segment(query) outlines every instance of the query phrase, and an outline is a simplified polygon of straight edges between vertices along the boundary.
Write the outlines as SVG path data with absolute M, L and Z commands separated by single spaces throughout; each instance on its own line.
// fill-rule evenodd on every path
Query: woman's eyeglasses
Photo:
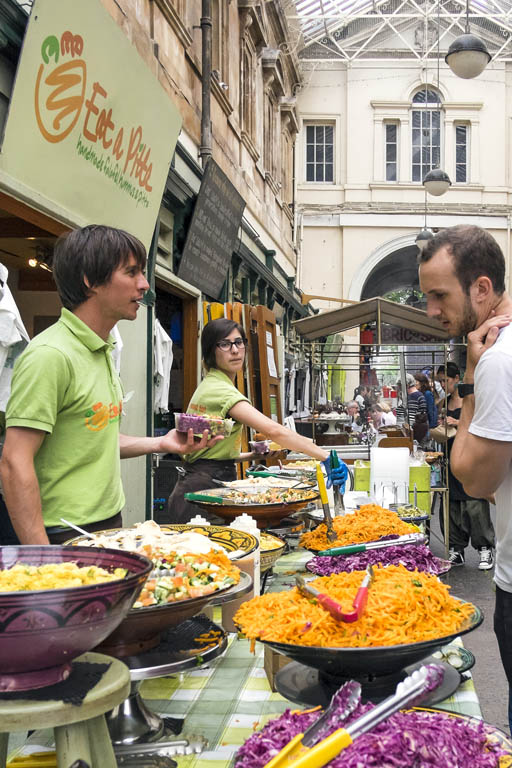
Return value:
M 223 351 L 230 351 L 234 347 L 240 349 L 245 347 L 246 343 L 243 338 L 239 337 L 231 341 L 227 340 L 222 340 L 217 342 L 216 346 Z

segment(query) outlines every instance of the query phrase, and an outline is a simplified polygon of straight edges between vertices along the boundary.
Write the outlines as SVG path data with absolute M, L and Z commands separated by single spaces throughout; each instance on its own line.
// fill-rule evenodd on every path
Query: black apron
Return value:
M 237 479 L 236 467 L 233 460 L 199 459 L 192 463 L 183 462 L 178 470 L 178 480 L 175 487 L 168 500 L 167 519 L 161 520 L 163 524 L 167 523 L 186 524 L 190 519 L 198 514 L 208 519 L 210 523 L 215 524 L 226 525 L 226 521 L 210 512 L 205 508 L 184 499 L 184 493 L 197 492 L 215 487 L 214 479 L 226 481 L 232 481 Z

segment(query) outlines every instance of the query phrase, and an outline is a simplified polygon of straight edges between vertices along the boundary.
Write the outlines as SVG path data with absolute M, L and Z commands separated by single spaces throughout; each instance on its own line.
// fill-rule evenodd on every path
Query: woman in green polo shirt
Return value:
M 198 512 L 197 507 L 184 499 L 184 494 L 212 488 L 214 479 L 229 481 L 236 479 L 235 462 L 253 459 L 254 453 L 241 453 L 242 430 L 244 425 L 264 434 L 284 448 L 302 452 L 324 463 L 328 476 L 328 486 L 332 481 L 344 489 L 347 472 L 346 466 L 343 462 L 333 471 L 330 466 L 329 454 L 311 440 L 287 428 L 267 417 L 252 406 L 247 398 L 235 386 L 236 375 L 244 365 L 247 341 L 243 327 L 232 320 L 221 318 L 209 322 L 203 329 L 201 340 L 203 363 L 207 373 L 191 398 L 187 413 L 230 418 L 235 422 L 231 434 L 211 447 L 184 456 L 182 466 L 179 470 L 180 477 L 170 497 L 168 506 L 170 523 L 185 523 Z

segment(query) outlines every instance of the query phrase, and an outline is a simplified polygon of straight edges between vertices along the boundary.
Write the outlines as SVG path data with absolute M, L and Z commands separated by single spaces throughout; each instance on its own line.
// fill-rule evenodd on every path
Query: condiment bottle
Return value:
M 232 522 L 229 527 L 253 534 L 258 539 L 258 545 L 255 551 L 233 562 L 240 570 L 249 574 L 253 581 L 253 586 L 250 592 L 238 599 L 222 605 L 222 625 L 226 631 L 232 632 L 236 632 L 237 628 L 233 622 L 233 618 L 241 604 L 251 599 L 260 593 L 260 551 L 259 547 L 260 533 L 255 520 L 250 516 L 243 512 Z
M 205 518 L 200 515 L 196 515 L 190 520 L 188 524 L 193 525 L 210 525 L 210 522 Z

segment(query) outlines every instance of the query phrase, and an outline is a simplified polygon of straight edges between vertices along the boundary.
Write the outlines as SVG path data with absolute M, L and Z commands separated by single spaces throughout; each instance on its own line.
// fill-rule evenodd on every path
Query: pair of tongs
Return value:
M 367 551 L 370 550 L 410 544 L 419 545 L 425 543 L 427 538 L 424 534 L 406 534 L 393 539 L 382 540 L 331 548 L 318 552 L 317 555 L 321 557 L 326 556 L 349 555 Z
M 372 729 L 400 709 L 406 706 L 413 706 L 419 703 L 442 683 L 444 672 L 442 665 L 430 664 L 422 667 L 414 672 L 397 686 L 395 693 L 351 723 L 344 728 L 339 728 L 323 740 L 311 748 L 307 748 L 295 751 L 291 759 L 274 764 L 273 766 L 296 768 L 322 768 L 337 756 L 344 749 L 349 746 L 361 735 Z M 271 760 L 265 768 L 273 765 Z
M 333 710 L 338 707 L 341 698 L 347 697 L 345 706 L 337 719 L 342 722 L 354 711 L 360 702 L 361 694 L 361 685 L 354 681 L 349 681 L 334 694 L 328 707 L 316 721 L 303 733 L 297 734 L 278 754 L 265 764 L 264 768 L 283 768 L 303 754 L 307 753 L 322 736 L 322 732 L 327 726 Z
M 344 515 L 345 511 L 344 500 L 343 495 L 340 488 L 337 484 L 333 484 L 334 512 L 335 516 L 340 516 Z M 339 458 L 336 450 L 332 449 L 330 452 L 330 459 L 331 467 L 334 469 L 338 468 L 340 464 Z
M 327 530 L 327 538 L 330 542 L 334 542 L 338 538 L 334 530 L 332 522 L 332 518 L 330 510 L 325 482 L 320 464 L 317 461 L 316 468 L 316 477 L 324 514 L 324 520 Z
M 300 592 L 308 597 L 313 597 L 322 607 L 326 609 L 335 620 L 350 623 L 359 619 L 363 613 L 367 603 L 369 588 L 374 579 L 374 573 L 373 568 L 370 564 L 366 570 L 366 574 L 357 592 L 353 602 L 353 610 L 350 612 L 344 612 L 340 604 L 328 595 L 320 592 L 304 580 L 304 578 L 298 575 L 296 577 L 296 585 Z

